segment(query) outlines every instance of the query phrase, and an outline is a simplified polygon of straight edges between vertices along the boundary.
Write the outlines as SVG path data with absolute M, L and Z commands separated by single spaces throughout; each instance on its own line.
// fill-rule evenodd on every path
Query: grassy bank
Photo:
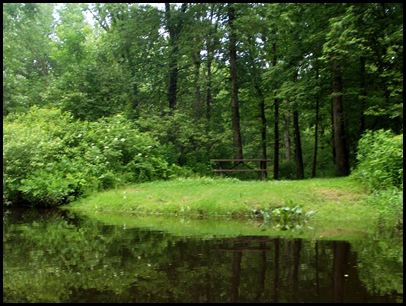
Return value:
M 107 216 L 122 216 L 122 218 L 130 219 L 135 216 L 168 216 L 186 217 L 190 219 L 241 220 L 252 220 L 254 211 L 271 211 L 276 208 L 300 206 L 304 212 L 312 211 L 316 212 L 312 217 L 309 224 L 322 230 L 319 235 L 335 236 L 347 232 L 366 232 L 377 221 L 374 209 L 366 204 L 367 192 L 359 183 L 349 178 L 337 178 L 311 179 L 296 181 L 241 181 L 233 179 L 209 178 L 183 179 L 145 183 L 99 193 L 69 204 L 67 208 L 90 215 Z M 125 224 L 131 223 L 128 219 Z

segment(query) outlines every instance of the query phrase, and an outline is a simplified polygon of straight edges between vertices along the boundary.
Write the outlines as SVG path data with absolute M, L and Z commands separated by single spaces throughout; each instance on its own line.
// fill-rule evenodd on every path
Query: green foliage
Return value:
M 9 115 L 3 123 L 3 199 L 12 200 L 19 200 L 23 198 L 20 188 L 31 194 L 36 192 L 36 196 L 40 197 L 41 189 L 43 193 L 48 193 L 46 185 L 39 184 L 40 190 L 32 190 L 33 181 L 29 176 L 36 172 L 43 171 L 38 178 L 38 180 L 47 175 L 43 172 L 52 169 L 57 156 L 63 147 L 61 139 L 64 136 L 63 127 L 67 126 L 70 119 L 68 115 L 64 115 L 55 110 L 51 111 L 41 111 L 35 107 L 31 111 L 24 115 Z M 63 188 L 59 186 L 56 188 Z
M 403 261 L 404 257 L 403 250 L 403 236 L 401 231 L 388 224 L 380 224 L 380 226 L 375 228 L 375 232 L 372 239 L 363 239 L 353 246 L 354 250 L 358 252 L 358 264 L 359 276 L 368 291 L 383 295 L 394 292 L 398 293 L 398 302 L 402 302 L 400 297 L 403 296 Z M 392 273 L 389 271 L 396 271 L 397 268 L 399 273 Z M 392 269 L 398 267 L 394 270 Z
M 279 177 L 282 179 L 295 179 L 296 177 L 296 167 L 295 162 L 290 160 L 291 161 L 283 161 L 279 166 Z
M 162 149 L 156 139 L 133 128 L 130 121 L 119 115 L 94 122 L 86 122 L 74 121 L 71 115 L 54 109 L 40 109 L 34 106 L 27 114 L 8 116 L 3 124 L 4 133 L 3 140 L 3 201 L 10 203 L 16 201 L 27 201 L 34 205 L 57 205 L 71 201 L 93 190 L 111 188 L 121 184 L 170 178 L 173 173 L 168 163 L 163 157 Z
M 204 175 L 210 175 L 210 159 L 214 156 L 227 156 L 225 152 L 231 145 L 229 142 L 230 138 L 226 137 L 221 133 L 216 133 L 208 129 L 207 124 L 204 119 L 198 120 L 194 120 L 192 125 L 190 116 L 177 110 L 172 113 L 166 112 L 162 115 L 144 114 L 134 121 L 141 131 L 146 131 L 158 139 L 160 143 L 164 144 L 165 150 L 165 154 L 170 162 L 190 169 L 194 172 Z
M 357 159 L 358 163 L 357 168 L 352 172 L 353 177 L 359 180 L 372 190 L 380 190 L 390 188 L 392 187 L 403 188 L 403 135 L 396 135 L 388 130 L 380 130 L 376 131 L 367 131 L 360 140 L 358 144 Z
M 76 118 L 94 121 L 104 116 L 110 116 L 120 113 L 129 101 L 132 93 L 131 76 L 124 66 L 119 64 L 116 58 L 112 58 L 107 49 L 112 46 L 106 46 L 105 36 L 97 36 L 90 25 L 86 23 L 85 18 L 78 3 L 69 3 L 63 5 L 58 12 L 60 16 L 55 32 L 56 39 L 52 51 L 52 57 L 58 64 L 55 68 L 52 80 L 43 96 L 45 103 L 55 106 L 71 113 Z
M 47 80 L 51 67 L 54 63 L 50 57 L 51 41 L 50 35 L 52 27 L 53 19 L 52 12 L 54 3 L 3 3 L 3 114 L 25 111 L 32 105 L 37 104 L 41 104 L 41 96 L 47 85 Z
M 295 206 L 288 206 L 275 208 L 271 210 L 265 209 L 253 212 L 254 216 L 263 218 L 263 222 L 260 226 L 270 226 L 277 229 L 284 230 L 292 229 L 293 230 L 302 230 L 304 226 L 311 217 L 316 213 L 312 210 L 305 212 L 304 208 L 300 204 Z
M 369 204 L 375 207 L 380 217 L 380 225 L 384 225 L 393 228 L 394 226 L 399 229 L 403 229 L 403 191 L 396 188 L 391 188 L 391 189 L 376 191 L 368 198 L 368 204 Z
M 380 218 L 380 222 L 390 226 L 403 227 L 403 135 L 396 135 L 388 130 L 379 130 L 374 132 L 370 131 L 366 132 L 359 142 L 357 155 L 358 165 L 351 175 L 364 184 L 373 192 L 368 199 L 368 203 L 375 208 Z
M 231 158 L 234 154 L 231 121 L 228 46 L 227 4 L 219 3 L 189 3 L 183 12 L 172 4 L 170 26 L 163 7 L 133 3 L 58 4 L 5 3 L 3 9 L 3 115 L 27 111 L 31 105 L 54 107 L 71 113 L 75 119 L 94 121 L 119 114 L 134 120 L 138 128 L 151 134 L 163 144 L 165 160 L 178 165 L 177 172 L 188 176 L 194 173 L 210 175 L 209 158 Z M 236 5 L 235 29 L 239 56 L 237 60 L 241 127 L 244 158 L 260 158 L 264 136 L 268 156 L 272 156 L 275 118 L 274 107 L 275 98 L 279 98 L 279 134 L 284 136 L 291 132 L 293 106 L 300 110 L 299 124 L 301 133 L 315 130 L 316 104 L 319 112 L 317 122 L 320 138 L 316 169 L 317 176 L 327 176 L 334 170 L 331 110 L 331 65 L 337 55 L 343 62 L 343 82 L 344 118 L 350 153 L 349 160 L 354 161 L 356 144 L 365 129 L 392 128 L 397 134 L 402 130 L 403 56 L 403 12 L 401 4 L 343 4 L 339 3 L 299 4 L 276 3 L 272 4 L 245 3 Z M 70 154 L 86 154 L 86 163 L 80 158 L 73 161 L 72 169 L 88 168 L 90 178 L 97 172 L 95 185 L 110 186 L 129 180 L 148 180 L 160 163 L 155 161 L 143 166 L 141 161 L 134 162 L 140 171 L 131 175 L 120 165 L 121 177 L 103 163 L 94 168 L 92 157 L 104 154 L 105 148 L 95 144 L 95 148 L 69 147 Z M 303 158 L 306 174 L 312 171 L 314 133 L 302 138 Z M 176 72 L 176 110 L 172 113 L 166 113 L 170 72 Z M 292 165 L 281 160 L 281 178 L 295 178 Z M 163 30 L 176 24 L 181 25 L 175 45 Z M 279 149 L 281 156 L 289 148 L 280 138 Z M 94 24 L 88 24 L 84 11 L 94 16 Z M 47 175 L 39 172 L 35 180 L 25 177 L 29 183 Z M 130 161 L 126 160 L 127 169 L 135 168 Z M 83 176 L 73 175 L 79 182 Z M 266 117 L 259 116 L 263 108 Z

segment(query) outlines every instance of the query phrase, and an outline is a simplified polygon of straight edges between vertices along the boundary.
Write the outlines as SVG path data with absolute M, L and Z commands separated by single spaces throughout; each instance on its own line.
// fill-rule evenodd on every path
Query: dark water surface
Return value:
M 360 241 L 342 241 L 293 239 L 265 236 L 245 236 L 212 238 L 180 237 L 161 231 L 154 231 L 144 228 L 134 228 L 128 229 L 123 226 L 106 225 L 100 222 L 57 210 L 46 211 L 24 210 L 3 210 L 3 302 L 184 302 L 214 302 L 218 303 L 239 302 L 275 303 L 298 302 L 344 302 L 403 303 L 403 242 L 397 237 L 382 238 L 374 237 Z

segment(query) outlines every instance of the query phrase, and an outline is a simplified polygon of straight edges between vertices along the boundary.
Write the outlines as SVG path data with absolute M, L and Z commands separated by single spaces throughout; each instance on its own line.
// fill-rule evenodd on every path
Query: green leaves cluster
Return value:
M 52 29 L 53 17 L 52 15 L 53 3 L 3 3 L 3 114 L 7 115 L 8 113 L 25 111 L 30 105 L 42 103 L 42 94 L 46 90 L 47 84 L 46 78 L 49 76 L 52 63 L 50 45 L 51 40 L 50 36 Z
M 381 218 L 382 222 L 391 223 L 392 226 L 403 228 L 403 134 L 397 135 L 388 130 L 379 130 L 374 132 L 368 130 L 359 141 L 357 157 L 358 163 L 357 167 L 350 176 L 361 181 L 373 192 L 367 202 L 377 208 L 377 211 Z
M 25 201 L 29 202 L 33 205 L 57 205 L 71 201 L 91 191 L 114 187 L 120 184 L 169 178 L 172 173 L 171 167 L 165 159 L 158 141 L 147 133 L 142 133 L 132 127 L 131 122 L 119 115 L 113 117 L 100 119 L 94 122 L 80 121 L 75 121 L 70 114 L 54 109 L 41 109 L 34 107 L 26 114 L 8 116 L 3 124 L 4 133 L 3 138 L 3 201 L 7 203 Z
M 278 229 L 282 230 L 286 230 L 291 229 L 300 231 L 307 222 L 316 212 L 312 210 L 306 212 L 301 205 L 297 205 L 291 207 L 287 206 L 283 207 L 279 207 L 271 210 L 263 209 L 265 210 L 254 211 L 254 214 L 262 217 L 264 221 L 260 226 L 271 226 Z
M 357 160 L 358 164 L 356 169 L 353 173 L 353 176 L 363 182 L 372 190 L 380 190 L 395 187 L 403 187 L 403 134 L 397 135 L 388 130 L 379 130 L 377 131 L 367 131 L 360 140 L 358 144 Z
M 318 176 L 327 176 L 334 167 L 335 156 L 331 112 L 331 64 L 341 60 L 344 89 L 333 95 L 343 97 L 343 118 L 347 135 L 350 163 L 355 162 L 356 145 L 365 129 L 390 128 L 397 133 L 402 131 L 403 89 L 403 12 L 401 4 L 391 3 L 300 3 L 243 3 L 239 4 L 205 3 L 171 4 L 170 12 L 155 5 L 131 3 L 60 4 L 46 3 L 4 3 L 3 11 L 3 115 L 26 112 L 32 104 L 70 112 L 75 119 L 94 121 L 119 114 L 137 121 L 140 130 L 151 132 L 166 146 L 165 158 L 181 166 L 187 166 L 200 174 L 209 174 L 208 162 L 211 157 L 233 157 L 232 113 L 230 108 L 229 25 L 227 21 L 227 7 L 234 6 L 237 14 L 234 24 L 237 43 L 238 97 L 240 106 L 241 134 L 244 158 L 257 158 L 264 155 L 279 162 L 279 177 L 291 178 L 298 167 L 292 167 L 293 151 L 299 152 L 293 136 L 293 131 L 312 131 L 302 136 L 303 164 L 307 177 L 314 166 Z M 176 112 L 166 115 L 170 96 L 176 104 Z M 297 125 L 293 119 L 295 110 L 300 110 Z M 94 17 L 90 24 L 85 13 Z

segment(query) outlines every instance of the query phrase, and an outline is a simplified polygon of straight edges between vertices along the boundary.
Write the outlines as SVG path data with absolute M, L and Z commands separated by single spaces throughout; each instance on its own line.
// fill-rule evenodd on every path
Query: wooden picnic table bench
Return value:
M 266 162 L 273 161 L 269 159 L 211 159 L 210 162 L 216 164 L 217 162 L 218 166 L 210 171 L 215 172 L 222 174 L 228 172 L 257 172 L 261 175 L 261 179 L 265 178 L 264 174 L 269 171 L 266 166 Z M 251 162 L 259 163 L 260 167 L 265 164 L 264 168 L 252 168 L 248 163 Z M 225 167 L 223 166 L 228 163 L 234 164 L 230 167 Z M 243 168 L 236 168 L 239 166 L 243 166 Z

